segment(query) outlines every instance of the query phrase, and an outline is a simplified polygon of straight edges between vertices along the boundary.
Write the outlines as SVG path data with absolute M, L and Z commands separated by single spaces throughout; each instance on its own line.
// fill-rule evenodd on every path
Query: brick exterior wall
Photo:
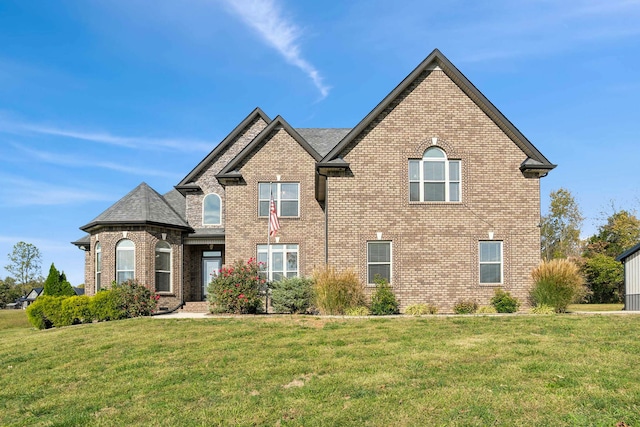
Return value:
M 531 283 L 530 270 L 539 263 L 539 179 L 525 179 L 518 168 L 526 156 L 468 96 L 442 71 L 426 71 L 357 138 L 343 152 L 345 161 L 350 162 L 350 176 L 328 178 L 329 263 L 337 267 L 354 267 L 360 274 L 362 281 L 366 282 L 366 241 L 377 240 L 376 232 L 382 232 L 382 240 L 392 240 L 392 285 L 403 309 L 414 303 L 434 303 L 443 312 L 451 312 L 456 300 L 473 298 L 481 304 L 488 304 L 495 287 L 479 284 L 478 244 L 482 240 L 488 240 L 489 231 L 494 232 L 494 240 L 503 240 L 504 287 L 525 304 Z M 462 159 L 462 201 L 458 203 L 408 202 L 408 160 L 421 158 L 426 148 L 432 145 L 432 138 L 437 138 L 437 146 L 443 149 L 450 159 Z
M 135 246 L 135 278 L 138 282 L 147 286 L 151 289 L 155 289 L 155 246 L 162 238 L 162 233 L 167 233 L 166 240 L 172 247 L 171 260 L 172 273 L 171 280 L 172 288 L 170 292 L 164 292 L 160 293 L 159 307 L 173 308 L 180 304 L 182 292 L 182 235 L 180 231 L 157 227 L 143 226 L 131 226 L 127 227 L 105 227 L 91 236 L 91 251 L 87 251 L 85 257 L 85 294 L 91 296 L 96 294 L 95 271 L 95 244 L 100 243 L 102 252 L 101 289 L 109 288 L 111 284 L 116 278 L 116 245 L 122 240 L 127 239 L 132 241 Z
M 250 142 L 268 125 L 262 118 L 258 117 L 235 140 L 231 142 L 223 152 L 218 155 L 218 157 L 195 178 L 194 182 L 202 189 L 202 193 L 189 193 L 186 197 L 186 211 L 187 221 L 191 227 L 196 228 L 224 229 L 227 212 L 227 207 L 225 189 L 219 183 L 215 177 L 220 171 L 227 164 Z M 214 193 L 221 197 L 222 211 L 221 225 L 207 225 L 203 224 L 202 211 L 202 204 L 205 196 Z
M 227 186 L 227 210 L 234 213 L 228 216 L 226 222 L 226 262 L 229 264 L 237 260 L 245 261 L 257 255 L 257 244 L 267 244 L 267 218 L 258 218 L 258 183 L 263 182 L 277 182 L 277 174 L 282 182 L 298 182 L 300 186 L 300 218 L 280 218 L 279 244 L 299 244 L 299 273 L 303 276 L 310 275 L 314 267 L 324 265 L 324 212 L 315 198 L 315 159 L 289 135 L 285 129 L 276 130 L 266 137 L 262 145 L 239 168 L 247 185 Z

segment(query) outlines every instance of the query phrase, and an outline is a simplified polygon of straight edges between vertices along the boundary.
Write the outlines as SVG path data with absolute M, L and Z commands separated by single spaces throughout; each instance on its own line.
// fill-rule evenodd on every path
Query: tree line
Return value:
M 42 257 L 40 251 L 35 245 L 21 241 L 15 244 L 12 250 L 8 255 L 9 262 L 4 268 L 11 274 L 4 279 L 0 279 L 0 308 L 5 308 L 7 304 L 12 303 L 21 297 L 25 297 L 33 288 L 43 287 L 43 295 L 62 296 L 67 296 L 76 295 L 70 283 L 66 278 L 64 271 L 58 271 L 52 262 L 48 275 L 45 279 L 42 275 Z
M 550 204 L 548 214 L 541 217 L 541 255 L 546 260 L 565 258 L 575 262 L 583 275 L 588 291 L 585 302 L 594 303 L 616 303 L 624 301 L 624 279 L 623 265 L 614 258 L 640 242 L 640 221 L 634 211 L 613 208 L 613 212 L 599 225 L 595 234 L 585 239 L 581 239 L 581 229 L 584 218 L 577 203 L 569 190 L 561 188 L 550 193 Z

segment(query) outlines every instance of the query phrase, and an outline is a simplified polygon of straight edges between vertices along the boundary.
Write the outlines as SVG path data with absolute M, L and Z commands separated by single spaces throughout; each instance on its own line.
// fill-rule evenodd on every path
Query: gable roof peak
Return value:
M 223 177 L 233 175 L 234 179 L 241 176 L 237 171 L 244 159 L 251 153 L 260 146 L 260 145 L 274 130 L 283 129 L 317 161 L 323 158 L 281 115 L 278 115 L 234 158 L 221 170 L 217 177 Z
M 256 107 L 253 111 L 240 122 L 215 148 L 190 172 L 174 187 L 179 190 L 184 189 L 188 189 L 190 183 L 193 185 L 192 181 L 220 154 L 246 129 L 256 120 L 259 119 L 263 120 L 266 124 L 270 124 L 271 120 L 260 107 Z
M 549 161 L 464 75 L 452 64 L 440 50 L 436 48 L 357 125 L 322 159 L 322 163 L 328 162 L 340 156 L 344 148 L 351 142 L 364 130 L 417 79 L 426 71 L 441 70 L 518 146 L 528 158 L 542 165 L 548 170 L 555 168 Z

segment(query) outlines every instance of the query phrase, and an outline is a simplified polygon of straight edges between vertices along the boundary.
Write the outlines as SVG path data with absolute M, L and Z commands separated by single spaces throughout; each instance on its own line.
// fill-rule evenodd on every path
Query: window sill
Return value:
M 479 283 L 480 288 L 481 287 L 488 288 L 503 287 L 504 285 L 504 283 Z
M 453 206 L 465 204 L 461 201 L 450 202 L 444 201 L 409 201 L 409 205 L 446 205 L 448 206 L 453 205 Z
M 174 297 L 176 296 L 175 293 L 171 292 L 160 292 L 156 291 L 156 294 L 162 297 Z

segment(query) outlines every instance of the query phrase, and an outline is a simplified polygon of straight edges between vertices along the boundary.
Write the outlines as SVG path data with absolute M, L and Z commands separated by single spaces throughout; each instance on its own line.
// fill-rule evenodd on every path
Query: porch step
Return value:
M 197 301 L 193 302 L 186 302 L 182 309 L 180 311 L 184 312 L 197 313 L 205 313 L 209 311 L 209 303 L 206 301 Z

